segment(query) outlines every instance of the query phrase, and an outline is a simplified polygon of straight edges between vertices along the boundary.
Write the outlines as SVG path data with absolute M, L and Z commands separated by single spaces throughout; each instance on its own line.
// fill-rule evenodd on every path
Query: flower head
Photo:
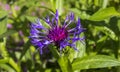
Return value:
M 85 29 L 81 27 L 80 19 L 78 17 L 78 21 L 76 23 L 74 20 L 74 15 L 72 12 L 70 15 L 66 16 L 66 18 L 63 24 L 61 25 L 58 24 L 59 15 L 58 14 L 58 10 L 56 10 L 56 14 L 54 14 L 54 16 L 51 20 L 49 19 L 51 18 L 47 17 L 44 19 L 45 21 L 50 27 L 49 29 L 43 26 L 41 22 L 38 19 L 36 23 L 33 23 L 29 26 L 31 27 L 30 32 L 30 36 L 32 44 L 40 49 L 40 53 L 42 54 L 43 53 L 43 49 L 47 47 L 48 48 L 47 46 L 50 44 L 55 44 L 53 45 L 57 46 L 60 51 L 67 46 L 68 46 L 75 49 L 76 51 L 77 49 L 75 43 L 75 42 L 83 40 L 85 38 L 80 38 L 80 35 Z M 74 24 L 75 27 L 71 28 L 70 25 L 70 24 Z

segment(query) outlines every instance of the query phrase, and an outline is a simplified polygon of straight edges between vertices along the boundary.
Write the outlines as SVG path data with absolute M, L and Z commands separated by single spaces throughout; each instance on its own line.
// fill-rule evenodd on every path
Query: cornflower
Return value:
M 75 14 L 71 13 L 68 15 L 67 15 L 65 20 L 64 23 L 58 24 L 60 23 L 59 20 L 58 10 L 57 9 L 55 14 L 52 15 L 54 16 L 51 20 L 49 16 L 48 16 L 44 19 L 45 21 L 49 26 L 49 28 L 47 28 L 44 26 L 43 25 L 40 21 L 39 19 L 35 22 L 37 23 L 32 23 L 30 26 L 30 33 L 31 43 L 35 46 L 39 48 L 40 52 L 40 54 L 43 54 L 44 51 L 43 50 L 47 49 L 49 44 L 53 44 L 61 51 L 68 46 L 75 49 L 75 50 L 79 50 L 76 48 L 76 44 L 74 44 L 78 41 L 82 41 L 84 38 L 83 36 L 81 39 L 80 35 L 83 31 L 84 33 L 84 30 L 86 29 L 82 28 L 80 20 L 80 19 L 79 17 L 77 21 L 75 21 L 74 16 L 74 15 Z M 72 25 L 73 23 L 75 27 L 71 26 L 73 27 L 72 29 L 70 25 Z

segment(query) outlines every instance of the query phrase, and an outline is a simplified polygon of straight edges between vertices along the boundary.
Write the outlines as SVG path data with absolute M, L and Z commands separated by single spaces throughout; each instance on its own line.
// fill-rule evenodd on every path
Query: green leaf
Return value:
M 0 68 L 5 69 L 5 71 L 10 72 L 15 72 L 15 70 L 13 68 L 6 64 L 1 64 L 0 62 Z
M 10 35 L 16 32 L 15 30 L 8 30 L 8 31 L 4 33 L 1 35 L 0 34 L 0 38 L 2 38 Z
M 118 40 L 117 36 L 114 31 L 113 32 L 110 28 L 103 26 L 105 27 L 99 27 L 101 26 L 95 28 L 98 29 L 98 30 L 103 32 L 104 33 L 112 39 L 114 40 Z
M 8 54 L 9 54 L 7 51 L 6 46 L 5 48 L 6 43 L 6 39 L 4 37 L 3 42 L 0 42 L 0 52 L 1 54 L 4 58 L 0 60 L 1 63 L 6 63 L 6 62 L 10 64 L 17 72 L 20 72 L 20 68 L 16 62 L 11 58 L 10 58 Z
M 85 41 L 80 41 L 82 42 L 79 41 L 77 42 L 76 43 L 76 48 L 79 50 L 77 51 L 73 49 L 73 48 L 69 50 L 68 57 L 71 63 L 73 60 L 74 59 L 79 57 L 83 57 L 85 54 L 86 47 L 85 49 L 86 46 L 84 42 Z
M 11 58 L 9 58 L 9 62 L 8 62 L 17 72 L 21 72 L 20 66 Z
M 0 64 L 5 63 L 7 63 L 9 61 L 7 57 L 6 59 L 0 59 Z
M 94 0 L 94 2 L 93 2 L 95 6 L 99 6 L 100 3 L 99 0 Z
M 35 22 L 37 20 L 35 19 L 39 19 L 37 17 L 33 16 L 26 16 L 26 19 L 31 22 Z
M 73 72 L 72 67 L 70 63 L 70 62 L 66 56 L 63 56 L 58 59 L 58 64 L 59 64 L 62 71 L 63 72 Z
M 107 35 L 113 39 L 114 40 L 118 40 L 116 34 L 114 33 L 115 32 L 110 29 L 111 28 L 105 27 L 103 27 L 103 30 L 100 31 L 102 31 Z
M 7 26 L 7 13 L 4 11 L 0 11 L 0 35 L 4 33 L 5 31 L 6 33 L 7 28 L 6 24 Z
M 69 59 L 71 63 L 73 60 L 73 59 L 83 57 L 85 54 L 86 47 L 85 40 L 81 40 L 83 41 L 77 41 L 76 44 L 75 44 L 78 51 L 77 52 L 74 48 L 70 48 L 69 46 L 69 50 L 67 54 L 68 55 L 68 59 Z M 84 37 L 84 33 L 81 33 L 80 37 L 82 37 L 80 38 Z M 66 48 L 67 48 L 67 47 L 66 46 Z
M 119 18 L 117 25 L 117 26 L 120 32 L 120 20 Z
M 109 56 L 101 55 L 97 55 L 95 56 L 89 56 L 81 58 L 76 58 L 73 62 L 72 64 L 73 70 L 80 70 L 85 69 L 98 68 L 110 67 L 115 66 L 120 66 L 120 62 L 114 58 Z
M 60 56 L 57 50 L 56 51 L 56 47 L 51 44 L 48 46 L 53 55 L 56 59 L 62 71 L 63 72 L 73 72 L 72 67 L 69 60 L 66 56 Z
M 3 17 L 7 16 L 7 12 L 2 10 L 0 12 L 0 21 L 2 17 L 3 19 Z
M 6 39 L 4 37 L 2 42 L 0 42 L 0 55 L 6 59 L 7 58 L 9 58 L 9 53 L 7 52 L 6 45 Z
M 114 7 L 108 7 L 110 8 L 101 9 L 99 10 L 91 16 L 90 16 L 88 20 L 97 21 L 101 21 L 105 19 L 109 18 L 113 16 L 120 16 L 120 13 L 117 12 Z
M 106 8 L 108 4 L 108 0 L 103 0 L 102 8 Z

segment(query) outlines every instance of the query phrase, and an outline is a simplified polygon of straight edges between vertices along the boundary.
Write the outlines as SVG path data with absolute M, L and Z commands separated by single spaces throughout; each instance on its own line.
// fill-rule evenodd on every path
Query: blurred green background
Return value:
M 114 58 L 116 60 L 112 60 L 108 58 L 104 57 L 99 60 L 105 61 L 105 63 L 100 62 L 94 61 L 94 59 L 99 59 L 99 56 L 93 59 L 93 64 L 92 62 L 84 63 L 83 64 L 83 69 L 82 66 L 82 62 L 81 64 L 76 72 L 120 72 L 120 62 L 116 62 L 120 60 L 120 0 L 0 0 L 0 72 L 59 72 L 63 71 L 64 72 L 68 72 L 60 69 L 62 68 L 58 65 L 58 64 L 55 59 L 54 58 L 50 61 L 47 59 L 49 55 L 46 55 L 40 56 L 39 51 L 37 51 L 35 47 L 31 45 L 31 44 L 28 37 L 30 28 L 29 25 L 31 22 L 35 22 L 35 19 L 39 18 L 44 22 L 42 19 L 48 15 L 51 15 L 52 11 L 54 14 L 57 8 L 58 9 L 61 21 L 64 21 L 65 17 L 69 12 L 73 12 L 74 13 L 76 18 L 78 17 L 81 19 L 81 23 L 84 28 L 86 28 L 86 30 L 83 35 L 85 36 L 85 44 L 77 43 L 77 47 L 80 49 L 80 53 L 78 53 L 76 59 L 77 57 L 81 58 L 85 56 L 92 56 L 101 55 L 106 55 Z M 78 68 L 74 66 L 74 63 L 71 63 L 74 69 Z M 87 62 L 87 60 L 83 58 L 83 62 Z M 73 51 L 71 51 L 70 54 L 73 54 Z M 61 63 L 64 65 L 64 62 Z M 111 67 L 111 66 L 115 66 L 116 67 Z M 89 61 L 89 57 L 87 58 Z M 42 59 L 39 58 L 42 57 Z

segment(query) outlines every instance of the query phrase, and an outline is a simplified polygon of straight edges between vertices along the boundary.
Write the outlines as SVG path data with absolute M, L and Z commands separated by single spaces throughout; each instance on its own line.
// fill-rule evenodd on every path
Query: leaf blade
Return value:
M 3 11 L 3 13 L 1 10 L 0 15 L 0 35 L 4 33 L 5 31 L 6 33 L 7 28 L 6 24 L 7 26 L 7 13 Z M 3 14 L 3 15 L 2 16 L 2 14 Z
M 63 72 L 73 72 L 72 67 L 69 60 L 66 56 L 62 56 L 64 57 L 60 57 L 58 60 L 58 62 L 62 71 Z
M 78 70 L 85 69 L 98 68 L 110 67 L 115 66 L 120 66 L 120 62 L 113 58 L 109 56 L 101 55 L 98 55 L 94 56 L 89 56 L 81 58 L 76 58 L 78 59 L 74 60 L 72 64 L 73 70 Z
M 102 9 L 98 10 L 98 11 L 88 18 L 88 20 L 97 21 L 101 21 L 105 19 L 109 18 L 113 16 L 120 16 L 120 13 L 117 12 L 114 7 L 110 7 L 108 8 Z

